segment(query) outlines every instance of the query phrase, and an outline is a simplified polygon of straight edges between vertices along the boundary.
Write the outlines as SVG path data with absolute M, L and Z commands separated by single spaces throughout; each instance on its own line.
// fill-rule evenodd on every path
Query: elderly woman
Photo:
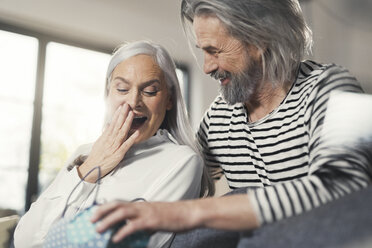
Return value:
M 175 71 L 174 62 L 164 48 L 148 42 L 141 41 L 127 44 L 121 47 L 113 54 L 107 72 L 106 99 L 107 105 L 106 126 L 102 134 L 95 143 L 81 146 L 47 189 L 31 207 L 29 211 L 22 217 L 16 229 L 14 239 L 16 247 L 40 247 L 45 239 L 47 232 L 53 223 L 60 218 L 66 204 L 67 199 L 72 190 L 91 169 L 97 166 L 101 168 L 100 186 L 97 201 L 99 203 L 115 200 L 123 200 L 128 201 L 138 198 L 143 198 L 148 201 L 173 201 L 194 198 L 213 192 L 213 187 L 206 173 L 203 161 L 196 148 L 184 105 Z M 93 203 L 95 186 L 98 178 L 97 173 L 89 173 L 85 180 L 71 195 L 65 216 L 73 216 Z M 155 233 L 150 240 L 149 247 L 167 247 L 171 241 L 172 233 Z

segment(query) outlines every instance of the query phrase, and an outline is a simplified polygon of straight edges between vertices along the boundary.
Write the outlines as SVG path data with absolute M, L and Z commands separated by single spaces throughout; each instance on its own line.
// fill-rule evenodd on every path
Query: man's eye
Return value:
M 211 50 L 206 52 L 212 56 L 218 56 L 219 52 L 220 51 L 215 50 Z

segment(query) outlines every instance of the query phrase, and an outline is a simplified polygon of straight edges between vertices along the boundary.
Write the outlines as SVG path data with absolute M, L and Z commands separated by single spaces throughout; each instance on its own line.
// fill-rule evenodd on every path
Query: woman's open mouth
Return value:
M 132 122 L 130 130 L 131 129 L 138 129 L 146 122 L 147 118 L 148 117 L 142 116 L 138 116 L 134 117 L 134 118 Z

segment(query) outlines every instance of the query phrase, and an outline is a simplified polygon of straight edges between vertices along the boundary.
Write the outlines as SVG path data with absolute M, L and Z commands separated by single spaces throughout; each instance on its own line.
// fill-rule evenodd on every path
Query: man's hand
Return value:
M 119 229 L 113 238 L 113 242 L 118 242 L 129 235 L 140 230 L 159 231 L 170 231 L 175 232 L 184 231 L 200 227 L 205 227 L 230 230 L 245 230 L 257 228 L 259 224 L 255 214 L 250 206 L 248 196 L 242 195 L 227 196 L 219 198 L 211 198 L 173 202 L 138 202 L 132 203 L 119 201 L 106 204 L 100 207 L 94 214 L 91 220 L 93 222 L 101 221 L 97 227 L 97 232 L 103 232 L 114 225 L 123 221 L 127 221 L 125 225 Z
M 134 115 L 128 104 L 125 104 L 119 107 L 115 112 L 111 123 L 106 128 L 103 133 L 93 145 L 92 150 L 84 163 L 78 167 L 79 176 L 82 178 L 88 172 L 96 166 L 101 166 L 101 175 L 102 177 L 106 175 L 115 168 L 124 157 L 126 153 L 133 144 L 138 136 L 138 131 L 134 132 L 128 139 L 128 135 L 133 119 Z M 85 180 L 89 182 L 96 182 L 97 178 L 97 174 L 90 174 Z

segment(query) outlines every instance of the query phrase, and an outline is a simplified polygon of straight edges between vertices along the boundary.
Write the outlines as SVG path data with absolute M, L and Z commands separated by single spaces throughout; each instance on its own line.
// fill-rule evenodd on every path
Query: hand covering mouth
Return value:
M 135 116 L 133 120 L 131 125 L 131 129 L 138 129 L 145 123 L 148 118 L 145 116 Z

